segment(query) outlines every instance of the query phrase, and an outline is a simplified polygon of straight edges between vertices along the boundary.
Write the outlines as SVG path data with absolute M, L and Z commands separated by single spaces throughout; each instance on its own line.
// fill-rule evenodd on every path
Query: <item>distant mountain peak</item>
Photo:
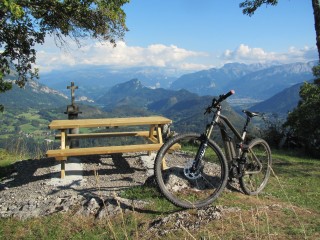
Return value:
M 30 87 L 31 88 L 33 92 L 38 93 L 44 93 L 56 95 L 60 96 L 66 99 L 68 99 L 68 97 L 64 94 L 54 89 L 50 88 L 47 86 L 39 83 L 39 82 L 32 80 L 28 80 L 27 84 L 26 82 L 26 87 Z
M 129 81 L 128 84 L 132 84 L 133 87 L 134 85 L 134 89 L 140 89 L 145 87 L 141 82 L 141 81 L 137 79 L 133 79 Z
M 116 91 L 116 92 L 120 91 L 124 91 L 131 90 L 129 91 L 135 90 L 139 90 L 145 88 L 145 87 L 141 82 L 141 81 L 136 78 L 129 81 L 122 83 L 116 85 L 109 90 L 112 91 Z

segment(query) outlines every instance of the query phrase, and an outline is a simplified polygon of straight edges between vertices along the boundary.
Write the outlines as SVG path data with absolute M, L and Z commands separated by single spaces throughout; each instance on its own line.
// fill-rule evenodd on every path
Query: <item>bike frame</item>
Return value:
M 208 125 L 207 129 L 206 134 L 207 139 L 209 139 L 212 133 L 214 127 L 217 125 L 219 126 L 224 146 L 225 155 L 229 164 L 229 167 L 231 167 L 231 163 L 236 159 L 241 161 L 239 166 L 242 165 L 241 169 L 246 161 L 246 155 L 248 151 L 247 147 L 244 143 L 247 132 L 247 127 L 250 122 L 251 118 L 247 115 L 247 119 L 243 128 L 242 134 L 240 134 L 230 121 L 229 121 L 227 117 L 221 114 L 221 106 L 219 106 L 213 117 L 212 122 Z M 232 138 L 228 135 L 227 130 L 227 126 L 231 130 L 236 137 L 239 142 L 235 146 Z M 254 156 L 254 158 L 261 169 L 262 169 L 262 165 L 259 159 L 255 156 L 253 152 L 251 152 Z M 255 174 L 261 172 L 260 171 L 245 171 L 244 174 Z
M 243 152 L 241 146 L 243 145 L 246 135 L 247 131 L 247 127 L 250 121 L 250 119 L 248 116 L 241 135 L 238 131 L 228 119 L 227 117 L 221 114 L 221 107 L 219 107 L 215 113 L 212 122 L 208 125 L 206 133 L 207 138 L 209 139 L 212 133 L 214 127 L 217 125 L 219 126 L 224 146 L 225 153 L 228 163 L 237 158 L 240 158 Z M 236 137 L 236 139 L 240 142 L 238 142 L 235 147 L 233 140 L 232 142 L 232 138 L 228 135 L 227 131 L 227 127 L 231 130 Z

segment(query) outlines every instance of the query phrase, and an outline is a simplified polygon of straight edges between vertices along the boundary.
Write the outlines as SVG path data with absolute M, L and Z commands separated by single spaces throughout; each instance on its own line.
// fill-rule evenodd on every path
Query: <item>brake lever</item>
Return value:
M 205 110 L 204 115 L 209 114 L 213 111 L 211 110 L 212 108 L 213 107 L 209 106 L 206 108 L 206 112 Z
M 218 103 L 219 105 L 219 100 L 218 100 L 215 98 L 213 98 L 211 108 L 212 106 L 212 108 L 217 106 Z

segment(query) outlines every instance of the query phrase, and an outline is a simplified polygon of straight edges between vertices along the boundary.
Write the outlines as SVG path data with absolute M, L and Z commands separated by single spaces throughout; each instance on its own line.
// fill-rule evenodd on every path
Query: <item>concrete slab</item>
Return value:
M 60 177 L 61 165 L 59 162 L 54 166 L 52 172 L 52 176 L 48 183 L 48 185 L 58 186 L 62 186 L 81 185 L 83 184 L 85 180 L 83 177 L 83 167 L 81 163 L 80 159 L 79 159 L 75 157 L 69 157 L 65 164 L 66 174 L 65 178 L 61 179 Z
M 154 175 L 154 161 L 156 157 L 156 153 L 151 153 L 151 155 L 144 155 L 140 157 L 141 160 L 144 167 L 145 169 L 146 167 L 147 172 L 147 176 L 151 176 Z

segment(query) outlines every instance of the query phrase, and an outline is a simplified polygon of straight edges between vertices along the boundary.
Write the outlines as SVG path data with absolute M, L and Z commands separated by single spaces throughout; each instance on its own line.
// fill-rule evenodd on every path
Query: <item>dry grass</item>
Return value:
M 166 230 L 161 228 L 156 232 L 149 232 L 150 223 L 155 219 L 159 217 L 152 214 L 141 213 L 136 211 L 128 212 L 122 212 L 118 215 L 113 217 L 107 216 L 101 220 L 94 219 L 93 217 L 75 216 L 71 214 L 57 214 L 47 217 L 32 219 L 24 221 L 19 221 L 12 219 L 0 220 L 0 238 L 3 239 L 164 239 L 271 239 L 320 239 L 319 226 L 320 214 L 306 209 L 295 206 L 289 207 L 287 203 L 273 199 L 262 199 L 243 195 L 239 193 L 225 193 L 222 197 L 224 203 L 230 202 L 230 207 L 234 205 L 245 206 L 240 208 L 236 211 L 224 211 L 221 220 L 214 220 L 206 224 L 201 225 L 199 229 L 188 229 L 188 226 L 181 225 L 180 229 L 167 232 L 164 236 L 158 235 L 161 230 Z M 194 210 L 187 211 L 195 218 Z M 227 204 L 223 207 L 228 208 Z M 189 221 L 193 221 L 192 217 Z

